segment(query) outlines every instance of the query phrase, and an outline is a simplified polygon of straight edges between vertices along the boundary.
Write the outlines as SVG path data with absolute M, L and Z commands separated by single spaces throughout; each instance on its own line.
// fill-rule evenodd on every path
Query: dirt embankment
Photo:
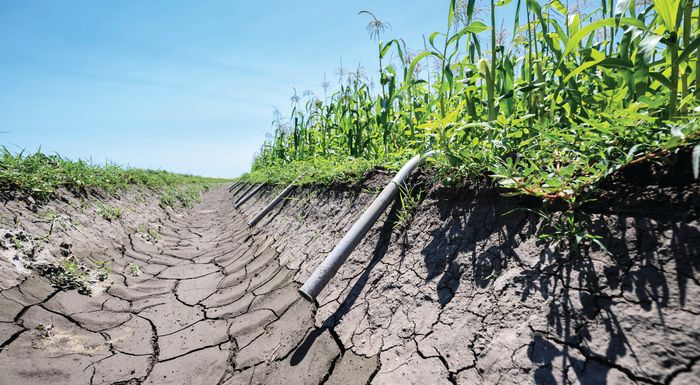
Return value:
M 588 246 L 576 256 L 538 238 L 546 221 L 524 208 L 539 209 L 539 204 L 529 199 L 503 198 L 493 186 L 478 184 L 454 188 L 430 187 L 407 226 L 395 228 L 398 204 L 379 220 L 319 298 L 319 309 L 300 298 L 296 291 L 391 177 L 383 172 L 372 173 L 360 185 L 298 190 L 252 230 L 244 223 L 270 200 L 274 192 L 267 190 L 237 210 L 233 208 L 233 197 L 223 188 L 206 194 L 202 203 L 186 214 L 162 219 L 158 240 L 151 241 L 128 232 L 109 234 L 100 243 L 114 266 L 104 289 L 88 297 L 73 291 L 57 291 L 43 278 L 28 278 L 1 288 L 0 301 L 0 383 L 86 383 L 266 384 L 281 383 L 330 384 L 428 384 L 617 383 L 693 384 L 700 378 L 700 231 L 700 187 L 687 174 L 644 178 L 641 170 L 630 170 L 609 184 L 597 203 L 589 203 L 580 218 L 608 250 Z M 124 269 L 130 262 L 141 266 L 138 277 Z M 431 187 L 430 176 L 418 175 L 415 180 Z

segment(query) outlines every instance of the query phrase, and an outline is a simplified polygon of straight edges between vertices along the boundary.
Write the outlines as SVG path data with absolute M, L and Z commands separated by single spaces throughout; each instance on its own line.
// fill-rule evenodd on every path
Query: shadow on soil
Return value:
M 368 281 L 370 275 L 374 268 L 386 253 L 390 245 L 390 241 L 400 204 L 394 201 L 385 220 L 379 231 L 379 239 L 372 254 L 373 256 L 367 267 L 363 272 L 337 310 L 323 322 L 322 326 L 312 331 L 306 338 L 293 354 L 291 358 L 291 365 L 296 366 L 302 362 L 318 337 L 322 335 L 326 330 L 330 330 L 341 321 L 344 316 L 350 311 L 364 289 Z
M 662 329 L 668 313 L 686 305 L 687 287 L 700 270 L 700 230 L 689 224 L 698 215 L 660 193 L 650 199 L 655 205 L 640 203 L 631 211 L 623 207 L 608 206 L 605 211 L 585 213 L 587 231 L 600 236 L 608 252 L 598 247 L 586 248 L 578 255 L 565 257 L 539 240 L 529 256 L 518 256 L 518 245 L 537 235 L 541 219 L 519 208 L 532 206 L 533 200 L 505 199 L 494 188 L 477 188 L 472 190 L 438 191 L 431 193 L 438 215 L 427 243 L 420 252 L 425 262 L 427 282 L 437 280 L 437 299 L 443 307 L 450 303 L 458 291 L 470 291 L 464 285 L 485 289 L 507 269 L 521 269 L 510 284 L 520 287 L 520 297 L 513 300 L 522 303 L 535 293 L 548 302 L 546 330 L 533 330 L 533 337 L 527 349 L 527 357 L 534 365 L 533 382 L 540 384 L 566 384 L 576 380 L 582 384 L 608 384 L 610 371 L 614 369 L 633 381 L 655 383 L 670 383 L 673 377 L 690 368 L 677 369 L 664 378 L 657 373 L 647 377 L 629 336 L 630 328 L 650 327 L 642 321 L 629 318 L 629 312 L 645 312 L 644 318 L 658 320 Z M 316 339 L 326 330 L 331 330 L 350 310 L 365 289 L 372 271 L 389 249 L 393 230 L 393 222 L 400 205 L 394 204 L 387 220 L 382 227 L 370 262 L 335 313 L 326 319 L 321 328 L 314 330 L 293 354 L 292 365 L 300 363 Z M 681 355 L 668 354 L 663 365 L 678 367 L 688 364 Z M 637 365 L 625 366 L 618 363 L 622 357 L 637 361 Z M 636 192 L 616 191 L 617 196 L 627 196 Z M 635 330 L 635 340 L 646 334 Z M 649 341 L 663 345 L 669 341 Z

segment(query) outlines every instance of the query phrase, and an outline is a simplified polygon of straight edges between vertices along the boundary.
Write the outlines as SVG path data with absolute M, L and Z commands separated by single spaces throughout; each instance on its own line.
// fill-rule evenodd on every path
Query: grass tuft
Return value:
M 97 206 L 97 210 L 100 215 L 105 219 L 111 222 L 121 218 L 123 214 L 123 211 L 121 207 L 112 206 L 106 205 L 100 202 L 98 202 Z
M 13 153 L 3 146 L 0 155 L 0 194 L 6 195 L 17 194 L 29 196 L 35 199 L 46 200 L 60 188 L 66 188 L 78 192 L 83 193 L 91 189 L 95 189 L 114 194 L 134 186 L 144 187 L 154 190 L 171 188 L 182 185 L 208 185 L 228 181 L 225 179 L 211 178 L 172 173 L 161 170 L 148 170 L 133 168 L 125 168 L 113 163 L 98 165 L 81 160 L 73 161 L 54 154 L 50 155 L 44 154 L 40 150 L 33 154 Z

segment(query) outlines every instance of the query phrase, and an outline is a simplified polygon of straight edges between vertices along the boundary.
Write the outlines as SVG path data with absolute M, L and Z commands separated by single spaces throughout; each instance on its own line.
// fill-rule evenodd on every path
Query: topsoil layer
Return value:
M 67 227 L 47 246 L 80 243 L 70 249 L 80 260 L 98 255 L 111 262 L 110 278 L 90 296 L 54 289 L 47 279 L 14 271 L 3 253 L 0 299 L 0 384 L 8 384 L 472 384 L 696 384 L 700 383 L 700 186 L 687 174 L 664 179 L 629 170 L 603 187 L 607 190 L 579 218 L 590 232 L 600 235 L 607 252 L 596 245 L 570 255 L 562 246 L 540 240 L 544 220 L 524 208 L 539 209 L 532 199 L 503 198 L 497 189 L 486 184 L 447 188 L 434 187 L 426 193 L 410 221 L 399 228 L 394 223 L 401 204 L 395 204 L 374 226 L 319 298 L 318 308 L 301 298 L 296 291 L 391 177 L 380 171 L 367 176 L 360 185 L 297 190 L 252 230 L 245 222 L 273 198 L 275 191 L 265 190 L 238 209 L 232 208 L 235 197 L 224 188 L 209 191 L 198 206 L 183 214 L 167 213 L 139 202 L 121 202 L 135 213 L 113 224 L 98 217 L 85 218 L 83 237 Z M 6 202 L 3 216 L 22 215 L 34 238 L 48 226 L 19 202 Z M 143 220 L 158 226 L 160 236 L 149 241 L 133 229 Z M 135 277 L 125 265 L 136 263 L 142 272 Z M 73 214 L 69 198 L 58 211 Z M 430 176 L 418 175 L 413 182 L 427 182 Z

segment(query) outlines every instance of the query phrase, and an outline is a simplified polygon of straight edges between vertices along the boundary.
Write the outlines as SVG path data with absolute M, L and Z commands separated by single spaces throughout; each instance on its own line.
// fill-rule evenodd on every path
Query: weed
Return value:
M 146 170 L 131 168 L 125 168 L 113 163 L 98 165 L 80 160 L 74 161 L 63 158 L 58 155 L 47 155 L 39 151 L 32 154 L 27 154 L 23 151 L 15 154 L 3 146 L 0 152 L 0 193 L 7 194 L 22 193 L 33 198 L 46 199 L 60 187 L 65 187 L 78 191 L 84 191 L 91 188 L 102 190 L 109 193 L 115 193 L 132 186 L 142 186 L 153 190 L 186 184 L 197 184 L 204 185 L 224 182 L 228 180 L 170 173 L 160 170 Z M 81 198 L 81 206 L 85 206 L 85 201 Z
M 13 245 L 16 251 L 21 252 L 25 251 L 24 250 L 24 246 L 22 240 L 17 236 L 13 236 L 12 239 Z
M 195 204 L 201 202 L 201 195 L 205 188 L 203 186 L 190 184 L 176 187 L 167 187 L 162 193 L 160 199 L 161 205 L 164 207 L 169 207 L 174 209 L 179 207 L 183 207 L 187 209 L 193 208 Z
M 125 267 L 125 271 L 129 273 L 132 277 L 137 277 L 139 276 L 141 272 L 140 268 L 137 264 L 133 262 L 129 262 Z
M 146 235 L 148 241 L 155 243 L 158 241 L 159 237 L 159 233 L 158 229 L 154 228 L 148 228 Z
M 486 281 L 488 281 L 492 279 L 498 278 L 499 274 L 500 275 L 498 271 L 495 269 L 493 269 L 491 273 L 483 279 Z
M 39 323 L 36 327 L 35 329 L 39 332 L 39 336 L 42 338 L 48 338 L 52 336 L 52 331 L 53 325 L 49 324 L 47 324 Z
M 380 194 L 383 189 L 384 188 L 378 187 L 376 187 L 372 188 L 368 187 L 362 189 L 361 192 L 369 195 L 376 196 Z
M 50 221 L 50 225 L 48 233 L 46 236 L 47 240 L 52 234 L 54 229 L 54 226 L 58 218 L 56 211 L 52 208 L 48 208 L 45 214 L 46 218 Z
M 111 222 L 121 218 L 123 214 L 122 208 L 116 206 L 112 206 L 106 205 L 98 201 L 97 206 L 97 210 L 100 215 L 105 219 Z
M 540 209 L 524 209 L 535 214 L 543 220 L 543 224 L 537 237 L 543 240 L 560 250 L 568 250 L 570 256 L 575 257 L 581 254 L 582 248 L 591 246 L 593 244 L 598 245 L 604 252 L 608 253 L 607 249 L 601 241 L 602 237 L 595 235 L 588 231 L 585 221 L 581 220 L 581 215 L 575 206 L 564 211 L 554 213 L 550 211 L 545 203 Z
M 321 158 L 305 159 L 287 161 L 280 159 L 270 159 L 270 162 L 256 166 L 248 173 L 241 176 L 239 180 L 245 183 L 266 183 L 287 185 L 293 182 L 299 185 L 313 185 L 318 184 L 323 185 L 335 182 L 354 183 L 359 181 L 363 174 L 381 165 L 393 169 L 398 169 L 407 158 L 404 154 L 393 158 L 375 159 L 356 159 L 334 158 L 325 159 Z M 297 179 L 302 174 L 301 178 Z
M 394 228 L 397 229 L 406 227 L 409 223 L 422 198 L 422 190 L 415 194 L 413 186 L 408 186 L 405 182 L 396 186 L 399 188 L 399 199 L 401 206 L 397 213 L 396 219 L 394 223 Z
M 49 279 L 55 288 L 66 290 L 76 289 L 80 294 L 89 295 L 93 292 L 87 281 L 88 277 L 88 268 L 81 264 L 73 257 L 66 257 L 58 264 L 52 264 L 30 265 L 38 274 Z
M 160 236 L 158 228 L 148 227 L 147 228 L 145 224 L 141 224 L 137 226 L 136 232 L 142 236 L 142 238 L 149 242 L 156 243 L 159 239 Z
M 110 262 L 108 261 L 100 261 L 98 262 L 97 263 L 97 277 L 99 281 L 104 281 L 108 279 L 111 272 Z
M 44 239 L 48 240 L 52 236 L 55 226 L 57 223 L 63 226 L 65 221 L 59 217 L 57 213 L 54 208 L 49 207 L 43 214 L 44 218 L 48 220 L 50 225 L 49 224 L 49 229 Z

